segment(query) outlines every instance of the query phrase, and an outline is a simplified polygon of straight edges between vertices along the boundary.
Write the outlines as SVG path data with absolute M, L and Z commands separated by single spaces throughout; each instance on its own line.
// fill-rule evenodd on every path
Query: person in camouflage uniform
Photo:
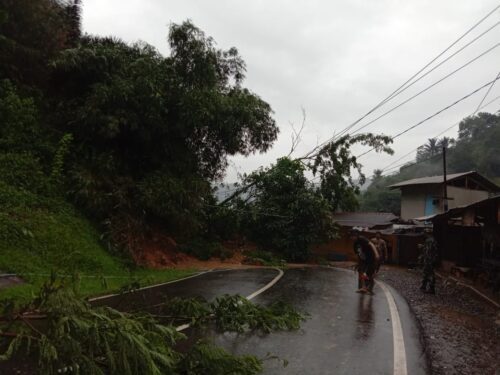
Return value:
M 423 278 L 422 283 L 420 289 L 427 293 L 435 294 L 435 276 L 434 269 L 437 261 L 438 255 L 436 241 L 435 241 L 431 230 L 425 230 L 426 237 L 425 242 L 421 245 L 422 251 L 419 257 L 419 261 L 423 268 Z

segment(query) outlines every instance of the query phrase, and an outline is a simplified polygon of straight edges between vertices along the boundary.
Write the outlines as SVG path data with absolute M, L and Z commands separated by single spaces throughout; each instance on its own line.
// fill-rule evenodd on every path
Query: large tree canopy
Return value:
M 332 211 L 328 202 L 315 187 L 304 175 L 305 167 L 300 161 L 282 158 L 269 168 L 263 168 L 251 174 L 245 178 L 244 183 L 252 186 L 248 194 L 243 229 L 250 237 L 254 241 L 264 249 L 277 251 L 283 258 L 293 261 L 304 261 L 308 259 L 310 246 L 329 239 L 335 234 L 335 229 L 332 219 Z
M 145 43 L 129 44 L 111 37 L 79 36 L 79 0 L 47 0 L 19 1 L 5 0 L 0 3 L 0 79 L 0 87 L 6 89 L 0 108 L 14 120 L 5 122 L 0 147 L 13 146 L 19 152 L 27 152 L 42 163 L 48 175 L 56 169 L 61 188 L 88 216 L 105 225 L 104 230 L 115 243 L 131 243 L 130 239 L 152 223 L 173 234 L 203 231 L 206 205 L 211 199 L 213 181 L 224 176 L 228 156 L 239 154 L 247 155 L 268 150 L 277 137 L 278 131 L 270 105 L 243 86 L 246 65 L 234 47 L 224 51 L 216 47 L 215 42 L 190 22 L 171 25 L 168 37 L 170 53 L 164 57 L 153 47 Z M 23 112 L 22 105 L 29 103 L 34 112 Z
M 48 73 L 48 61 L 56 56 L 59 51 L 75 45 L 80 35 L 80 13 L 79 0 L 0 0 L 0 78 L 8 78 L 21 85 L 40 87 L 46 84 Z
M 85 37 L 77 48 L 64 51 L 53 63 L 53 79 L 56 97 L 59 128 L 74 135 L 76 142 L 89 151 L 84 157 L 92 159 L 105 152 L 118 163 L 121 169 L 139 177 L 161 168 L 166 168 L 175 174 L 195 173 L 205 178 L 214 179 L 223 176 L 227 162 L 227 156 L 239 153 L 246 155 L 258 151 L 266 151 L 277 137 L 278 129 L 273 119 L 270 106 L 257 96 L 241 86 L 246 66 L 234 48 L 224 52 L 215 48 L 212 39 L 207 37 L 189 21 L 179 25 L 172 25 L 169 36 L 171 55 L 163 58 L 152 46 L 144 44 L 128 45 L 117 40 Z
M 389 145 L 393 141 L 389 136 L 368 134 L 352 135 L 347 135 L 334 139 L 305 157 L 294 159 L 284 157 L 277 160 L 276 164 L 268 168 L 261 168 L 243 179 L 241 192 L 245 192 L 245 198 L 234 199 L 231 204 L 234 208 L 243 212 L 241 231 L 248 234 L 261 248 L 275 251 L 287 260 L 296 261 L 307 261 L 312 246 L 332 238 L 336 232 L 332 216 L 337 210 L 353 210 L 358 206 L 357 197 L 359 185 L 365 183 L 361 165 L 350 149 L 357 144 L 372 147 L 375 151 L 393 153 Z M 306 177 L 306 170 L 316 176 L 311 183 Z M 355 182 L 353 174 L 356 170 L 358 178 Z M 319 178 L 318 184 L 313 182 Z M 224 204 L 232 201 L 227 199 Z

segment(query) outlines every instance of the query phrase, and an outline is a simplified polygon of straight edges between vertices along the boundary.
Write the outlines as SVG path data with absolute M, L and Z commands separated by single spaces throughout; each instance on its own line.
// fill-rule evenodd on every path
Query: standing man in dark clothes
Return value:
M 370 240 L 376 247 L 379 254 L 381 263 L 385 263 L 387 259 L 387 246 L 386 242 L 382 237 L 380 232 L 377 232 L 375 237 L 374 237 Z
M 423 267 L 423 276 L 422 283 L 420 289 L 426 293 L 435 294 L 435 275 L 434 270 L 438 257 L 437 246 L 432 233 L 432 229 L 426 229 L 425 232 L 426 238 L 424 244 L 420 245 L 422 249 L 422 252 L 419 257 L 419 261 Z
M 362 293 L 368 293 L 373 294 L 374 280 L 375 273 L 377 272 L 380 259 L 378 252 L 374 244 L 369 241 L 366 237 L 360 235 L 359 231 L 351 231 L 351 237 L 354 241 L 354 251 L 358 257 L 358 288 L 357 292 Z

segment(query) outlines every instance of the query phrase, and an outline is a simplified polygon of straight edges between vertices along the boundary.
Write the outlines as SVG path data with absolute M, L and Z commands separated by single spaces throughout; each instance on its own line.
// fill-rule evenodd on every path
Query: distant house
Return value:
M 445 213 L 434 215 L 425 219 L 433 222 L 434 236 L 437 240 L 444 269 L 451 269 L 455 266 L 477 268 L 476 271 L 482 271 L 486 276 L 486 280 L 495 290 L 500 290 L 500 195 L 471 204 L 454 208 Z
M 402 194 L 401 197 L 401 218 L 405 220 L 423 218 L 444 212 L 444 187 L 443 176 L 433 176 L 413 179 L 405 181 L 389 186 L 392 189 L 400 189 Z M 468 205 L 486 199 L 496 193 L 500 192 L 500 187 L 475 171 L 452 174 L 447 175 L 447 185 L 448 209 Z
M 354 261 L 357 259 L 353 250 L 353 242 L 349 234 L 350 230 L 356 228 L 362 231 L 365 235 L 370 237 L 374 235 L 374 231 L 381 230 L 392 227 L 393 222 L 398 219 L 393 213 L 373 212 L 342 212 L 333 214 L 333 219 L 340 228 L 337 238 L 329 242 L 317 246 L 313 249 L 313 253 L 317 255 L 322 256 L 330 260 L 350 260 Z

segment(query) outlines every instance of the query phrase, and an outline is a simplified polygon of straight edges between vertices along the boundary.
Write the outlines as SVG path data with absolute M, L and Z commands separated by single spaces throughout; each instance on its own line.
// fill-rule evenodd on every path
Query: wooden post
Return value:
M 443 171 L 444 189 L 444 193 L 443 200 L 444 200 L 443 204 L 444 212 L 447 212 L 448 210 L 448 205 L 447 186 L 447 178 L 446 173 L 447 175 L 446 166 L 446 148 L 444 145 L 442 150 L 443 158 Z

